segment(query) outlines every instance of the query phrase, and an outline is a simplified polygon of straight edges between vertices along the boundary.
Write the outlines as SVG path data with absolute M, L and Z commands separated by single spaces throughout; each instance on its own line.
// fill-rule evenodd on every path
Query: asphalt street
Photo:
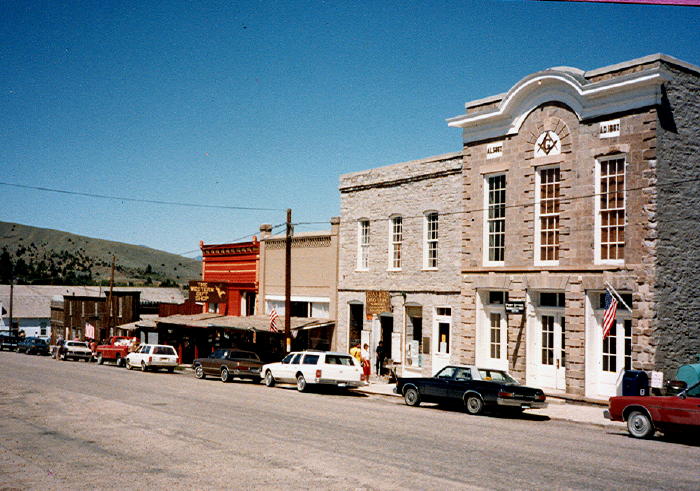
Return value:
M 398 398 L 339 392 L 299 393 L 292 387 L 269 388 L 247 382 L 223 383 L 216 379 L 196 380 L 189 371 L 174 374 L 131 371 L 119 367 L 81 362 L 60 362 L 47 358 L 0 351 L 0 489 L 300 489 L 531 489 L 535 488 L 610 489 L 699 489 L 700 447 L 693 442 L 681 443 L 660 439 L 641 441 L 629 438 L 623 430 L 557 421 L 527 414 L 520 417 L 470 416 L 460 410 L 426 406 L 409 408 Z

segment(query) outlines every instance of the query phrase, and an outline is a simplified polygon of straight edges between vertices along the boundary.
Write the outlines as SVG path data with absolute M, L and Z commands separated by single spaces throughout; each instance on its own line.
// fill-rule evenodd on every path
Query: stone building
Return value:
M 454 330 L 460 325 L 460 255 L 461 221 L 456 214 L 462 207 L 462 154 L 452 153 L 344 175 L 340 179 L 341 207 L 337 332 L 338 348 L 345 351 L 357 342 L 368 343 L 373 358 L 378 341 L 382 340 L 387 356 L 405 373 L 431 374 L 449 362 L 458 345 Z
M 669 378 L 680 364 L 693 361 L 700 348 L 698 321 L 700 297 L 694 290 L 700 265 L 700 185 L 700 68 L 666 55 L 654 55 L 586 72 L 571 67 L 556 67 L 526 76 L 506 93 L 467 103 L 465 114 L 447 120 L 450 126 L 463 128 L 463 165 L 461 318 L 457 360 L 508 369 L 529 384 L 564 393 L 601 400 L 615 394 L 623 369 L 660 370 Z M 621 304 L 610 336 L 602 340 L 602 296 L 608 285 L 620 293 L 631 312 Z

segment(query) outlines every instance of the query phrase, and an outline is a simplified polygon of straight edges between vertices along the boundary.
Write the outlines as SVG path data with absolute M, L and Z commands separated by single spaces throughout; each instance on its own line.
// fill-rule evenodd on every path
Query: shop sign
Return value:
M 505 303 L 505 309 L 508 314 L 523 314 L 525 311 L 525 301 L 512 301 Z
M 371 319 L 373 315 L 378 315 L 385 312 L 391 312 L 391 299 L 388 291 L 366 291 L 366 315 L 368 319 Z
M 196 302 L 219 303 L 226 303 L 226 283 L 213 283 L 201 281 L 189 281 L 189 300 Z

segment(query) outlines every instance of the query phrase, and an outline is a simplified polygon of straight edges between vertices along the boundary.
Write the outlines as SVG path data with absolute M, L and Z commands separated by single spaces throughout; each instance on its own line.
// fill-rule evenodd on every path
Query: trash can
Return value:
M 622 396 L 645 396 L 649 395 L 649 378 L 646 372 L 641 370 L 628 370 L 624 372 L 622 382 Z

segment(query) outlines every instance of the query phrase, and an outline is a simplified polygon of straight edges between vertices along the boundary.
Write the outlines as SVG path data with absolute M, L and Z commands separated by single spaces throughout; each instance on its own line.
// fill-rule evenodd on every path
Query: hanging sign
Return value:
M 366 291 L 366 315 L 369 320 L 374 315 L 378 315 L 385 312 L 391 312 L 391 299 L 388 291 Z
M 523 314 L 525 311 L 525 301 L 513 301 L 511 302 L 505 302 L 505 308 L 506 312 L 510 314 Z
M 189 300 L 196 302 L 222 303 L 226 302 L 226 283 L 213 283 L 201 281 L 189 281 Z

